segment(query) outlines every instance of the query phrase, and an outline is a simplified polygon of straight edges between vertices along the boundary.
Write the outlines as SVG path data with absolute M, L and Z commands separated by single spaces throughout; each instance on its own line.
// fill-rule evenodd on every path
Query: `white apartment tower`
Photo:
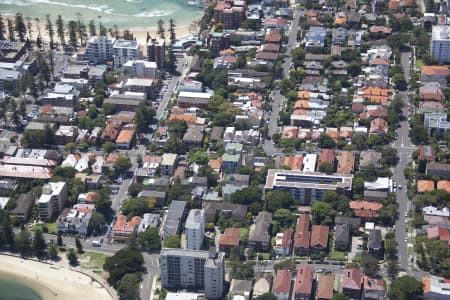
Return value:
M 128 60 L 123 66 L 124 69 L 130 76 L 134 77 L 145 78 L 156 78 L 157 74 L 157 70 L 158 68 L 156 62 L 152 62 L 141 60 Z
M 161 281 L 162 287 L 172 289 L 185 289 L 195 291 L 204 291 L 207 299 L 223 299 L 224 278 L 225 264 L 224 266 L 225 256 L 224 252 L 216 253 L 215 249 L 213 246 L 210 251 L 206 251 L 185 249 L 176 249 L 162 248 L 159 261 L 160 265 Z
M 113 55 L 113 50 L 112 44 L 113 46 L 112 40 L 105 36 L 91 36 L 87 44 L 86 49 L 86 56 L 88 60 L 96 64 L 100 63 L 104 63 L 112 59 Z
M 185 228 L 186 238 L 187 242 L 186 245 L 187 249 L 196 250 L 200 250 L 203 243 L 205 228 L 205 218 L 203 209 L 191 209 L 186 221 Z
M 141 56 L 141 51 L 139 43 L 137 41 L 127 40 L 117 40 L 114 42 L 113 49 L 114 67 L 119 68 L 123 66 L 127 61 L 139 59 Z
M 42 194 L 38 201 L 38 205 L 39 215 L 42 220 L 49 220 L 54 215 L 60 212 L 64 205 L 67 199 L 67 187 L 65 182 L 50 182 L 42 187 Z
M 432 32 L 430 54 L 433 58 L 440 62 L 450 62 L 450 26 L 444 25 L 437 25 L 432 27 Z

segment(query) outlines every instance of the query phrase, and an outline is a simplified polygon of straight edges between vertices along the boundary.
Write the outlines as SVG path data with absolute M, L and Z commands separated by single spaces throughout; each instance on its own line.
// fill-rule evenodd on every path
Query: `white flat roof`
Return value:
M 202 98 L 207 99 L 211 98 L 211 94 L 207 93 L 199 92 L 187 92 L 183 91 L 179 93 L 179 97 L 194 98 Z

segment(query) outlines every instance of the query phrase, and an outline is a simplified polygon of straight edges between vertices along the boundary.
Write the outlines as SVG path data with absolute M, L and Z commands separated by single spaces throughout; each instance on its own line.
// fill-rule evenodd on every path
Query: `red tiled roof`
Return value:
M 361 288 L 361 279 L 362 275 L 360 269 L 344 269 L 343 278 L 343 288 L 345 289 L 360 290 Z
M 440 190 L 444 190 L 448 192 L 449 194 L 450 192 L 450 181 L 448 180 L 439 180 L 437 183 L 437 189 Z
M 283 165 L 285 165 L 291 168 L 291 170 L 301 170 L 302 168 L 303 160 L 303 156 L 299 155 L 294 155 L 296 156 L 291 156 L 285 157 L 283 161 Z
M 417 191 L 420 193 L 427 192 L 427 191 L 431 192 L 434 191 L 434 187 L 435 185 L 434 181 L 430 180 L 418 180 L 417 183 Z
M 310 218 L 308 214 L 303 214 L 299 216 L 295 234 L 294 237 L 294 249 L 301 248 L 309 249 L 310 245 L 310 237 L 311 233 L 309 229 L 310 222 Z
M 318 162 L 318 169 L 319 169 L 321 164 L 324 163 L 328 163 L 332 165 L 334 165 L 334 150 L 330 149 L 321 149 Z
M 292 279 L 292 272 L 288 270 L 278 270 L 275 278 L 273 292 L 278 293 L 288 294 L 290 291 Z
M 301 265 L 297 267 L 297 274 L 294 285 L 294 294 L 310 295 L 312 293 L 313 279 L 313 267 L 310 265 Z
M 334 282 L 334 276 L 331 274 L 325 275 L 327 274 L 321 274 L 319 280 L 317 290 L 317 298 L 320 299 L 329 299 L 331 300 L 333 296 Z
M 446 76 L 450 75 L 450 69 L 446 66 L 422 66 L 421 69 L 421 74 L 423 75 L 436 76 Z
M 329 228 L 328 226 L 320 225 L 313 225 L 312 229 L 311 240 L 310 246 L 313 247 L 317 246 L 321 246 L 323 248 L 327 248 L 328 242 Z
M 349 151 L 343 151 L 338 155 L 338 160 L 337 173 L 350 174 L 354 172 L 354 169 L 355 155 L 353 152 Z
M 225 233 L 221 235 L 219 241 L 219 245 L 224 246 L 239 246 L 240 238 L 240 229 L 238 228 L 226 228 L 224 232 Z

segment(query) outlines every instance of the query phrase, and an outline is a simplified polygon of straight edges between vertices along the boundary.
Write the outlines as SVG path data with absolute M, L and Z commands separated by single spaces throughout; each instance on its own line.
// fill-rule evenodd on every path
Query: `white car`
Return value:
M 404 215 L 406 217 L 408 217 L 408 212 L 405 212 Z
M 404 240 L 406 242 L 408 242 L 408 238 L 406 236 Z

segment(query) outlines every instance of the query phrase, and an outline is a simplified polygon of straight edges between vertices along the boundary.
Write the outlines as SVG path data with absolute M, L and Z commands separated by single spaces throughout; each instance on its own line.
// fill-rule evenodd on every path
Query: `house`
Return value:
M 419 96 L 420 100 L 427 101 L 443 101 L 445 100 L 445 96 L 442 90 L 440 83 L 436 82 L 427 82 L 419 88 Z
M 222 171 L 232 173 L 236 173 L 241 166 L 242 162 L 241 161 L 241 155 L 243 147 L 242 144 L 234 143 L 228 143 L 225 147 L 225 152 L 222 157 Z
M 224 127 L 218 126 L 214 126 L 211 131 L 211 133 L 209 139 L 210 142 L 214 142 L 213 143 L 218 141 L 221 140 L 224 132 Z
M 327 251 L 328 247 L 328 240 L 329 228 L 328 226 L 320 225 L 313 225 L 312 228 L 312 232 L 311 236 L 310 247 L 312 252 L 319 253 L 325 251 Z
M 110 141 L 115 141 L 119 133 L 120 129 L 120 123 L 114 122 L 108 122 L 100 138 L 103 142 Z
M 379 278 L 371 278 L 367 276 L 363 276 L 363 295 L 362 299 L 367 300 L 375 300 L 384 299 L 385 297 L 385 283 L 383 279 Z
M 159 214 L 145 213 L 142 218 L 138 228 L 138 232 L 143 232 L 147 230 L 149 228 L 158 228 L 158 227 L 160 223 L 160 216 Z
M 278 300 L 286 300 L 290 299 L 292 280 L 292 271 L 288 270 L 277 270 L 276 274 L 273 287 L 272 292 L 276 296 Z
M 345 251 L 349 249 L 350 243 L 350 226 L 347 224 L 337 224 L 335 228 L 334 239 L 334 246 L 336 250 Z
M 338 155 L 337 157 L 338 161 L 337 169 L 337 173 L 350 174 L 354 173 L 355 158 L 355 154 L 351 151 L 341 151 Z
M 192 125 L 188 126 L 187 130 L 183 137 L 183 143 L 184 143 L 189 146 L 201 146 L 203 141 L 204 135 L 203 130 L 204 132 L 204 126 L 200 125 Z
M 95 204 L 77 204 L 70 208 L 66 208 L 59 217 L 57 221 L 57 228 L 58 232 L 65 233 L 76 234 L 84 237 L 88 235 L 88 225 L 93 213 L 95 212 Z
M 219 239 L 219 248 L 221 252 L 230 253 L 230 251 L 234 248 L 239 246 L 240 242 L 240 228 L 226 228 L 224 232 L 225 233 L 221 235 Z
M 344 269 L 343 276 L 343 294 L 353 299 L 360 299 L 361 297 L 361 289 L 362 273 L 360 269 Z
M 33 207 L 35 203 L 35 199 L 34 195 L 30 192 L 31 193 L 24 193 L 20 194 L 16 201 L 15 207 L 9 212 L 11 217 L 12 216 L 24 222 L 27 222 L 31 214 L 32 210 Z
M 116 139 L 116 144 L 118 149 L 122 149 L 129 150 L 132 145 L 135 139 L 135 130 L 133 129 L 122 129 Z
M 342 45 L 346 43 L 347 39 L 347 31 L 345 28 L 341 27 L 336 27 L 338 28 L 334 28 L 332 32 L 332 41 L 333 45 Z
M 299 265 L 297 268 L 297 273 L 294 284 L 294 290 L 293 292 L 294 296 L 293 300 L 310 300 L 313 293 L 314 270 L 313 266 L 309 265 Z
M 422 66 L 421 69 L 421 81 L 424 82 L 437 82 L 441 83 L 445 86 L 447 82 L 447 76 L 450 75 L 450 69 L 446 66 Z
M 252 280 L 244 280 L 232 279 L 231 282 L 229 290 L 229 295 L 231 299 L 235 299 L 250 300 L 251 298 L 252 289 L 253 285 Z M 240 296 L 241 297 L 236 297 L 236 296 Z
M 321 274 L 319 278 L 318 284 L 317 287 L 317 292 L 316 299 L 319 300 L 331 300 L 333 296 L 334 284 L 334 275 L 332 274 Z
M 305 38 L 306 42 L 305 47 L 307 48 L 320 47 L 324 47 L 325 43 L 326 33 L 326 29 L 325 27 L 315 26 L 311 26 L 307 33 L 306 34 Z
M 376 229 L 369 231 L 368 242 L 367 244 L 368 248 L 369 254 L 375 257 L 380 257 L 382 258 L 384 253 L 382 237 L 381 231 L 382 230 Z
M 267 293 L 270 293 L 271 281 L 271 277 L 267 277 L 262 276 L 256 280 L 253 286 L 253 293 L 252 298 L 255 299 L 260 296 Z
M 146 190 L 142 190 L 138 195 L 138 197 L 143 198 L 151 199 L 156 201 L 159 205 L 164 206 L 166 203 L 166 195 L 167 193 L 163 191 Z
M 246 205 L 226 203 L 204 202 L 202 206 L 205 212 L 205 222 L 210 223 L 216 222 L 219 213 L 224 213 L 226 217 L 230 218 L 235 222 L 240 222 L 246 219 L 248 207 Z
M 443 190 L 447 192 L 448 193 L 450 193 L 450 181 L 448 180 L 439 180 L 437 183 L 437 190 Z
M 418 193 L 433 192 L 435 189 L 435 182 L 432 180 L 418 180 L 417 183 L 417 191 Z
M 320 167 L 323 163 L 327 163 L 334 167 L 335 161 L 334 154 L 334 150 L 330 149 L 321 149 L 317 166 L 317 170 L 318 172 L 320 171 Z
M 360 160 L 359 167 L 360 171 L 364 171 L 368 166 L 372 165 L 376 168 L 381 168 L 382 166 L 381 162 L 382 155 L 380 152 L 370 151 L 361 151 L 360 156 Z
M 349 205 L 351 210 L 353 210 L 356 217 L 366 220 L 375 220 L 378 215 L 378 211 L 383 207 L 383 203 L 377 203 L 366 201 L 350 201 Z
M 164 153 L 162 156 L 162 160 L 160 165 L 160 169 L 161 175 L 170 176 L 172 176 L 174 173 L 177 161 L 177 154 L 169 153 Z
M 310 227 L 310 218 L 309 214 L 303 214 L 299 216 L 294 237 L 294 250 L 296 255 L 303 256 L 308 255 L 310 251 L 310 238 L 311 234 Z
M 434 161 L 436 158 L 436 151 L 432 146 L 428 145 L 419 145 L 418 148 L 419 153 L 418 155 L 418 159 L 424 161 Z
M 300 171 L 302 169 L 303 163 L 303 156 L 301 155 L 297 155 L 293 156 L 288 156 L 284 157 L 282 164 L 283 166 L 287 166 L 288 167 L 292 170 L 296 170 Z
M 450 236 L 449 229 L 445 227 L 442 226 L 444 225 L 441 225 L 433 227 L 428 227 L 427 232 L 427 238 L 430 239 L 437 239 L 444 242 L 450 247 Z
M 186 203 L 185 201 L 172 200 L 165 216 L 162 223 L 160 230 L 160 236 L 164 239 L 170 236 L 180 234 L 181 226 L 184 220 L 185 215 Z
M 141 222 L 141 217 L 137 216 L 132 217 L 128 222 L 128 220 L 127 216 L 121 215 L 119 215 L 116 221 L 112 230 L 112 237 L 114 241 L 125 241 L 128 237 L 136 232 Z
M 290 254 L 291 247 L 292 241 L 292 231 L 289 229 L 287 229 L 282 232 L 277 233 L 275 238 L 275 242 L 274 251 L 276 255 L 285 256 L 291 255 Z
M 131 111 L 135 112 L 140 106 L 144 104 L 147 97 L 146 93 L 125 91 L 124 93 L 120 93 L 114 92 L 111 94 L 109 98 L 104 100 L 104 103 L 107 104 L 113 105 L 116 111 Z
M 448 218 L 450 215 L 450 210 L 446 207 L 439 209 L 435 207 L 431 206 L 427 206 L 422 209 L 422 213 L 426 216 L 428 215 L 433 216 L 437 216 L 444 217 Z
M 429 300 L 445 300 L 450 298 L 450 284 L 449 280 L 440 277 L 432 276 L 424 276 L 422 280 L 423 284 L 424 299 Z
M 272 219 L 272 214 L 265 211 L 260 211 L 254 220 L 254 223 L 250 226 L 249 233 L 249 237 L 248 242 L 250 247 L 254 248 L 257 251 L 266 251 L 269 249 L 270 245 L 271 234 L 270 234 Z
M 55 135 L 56 143 L 59 145 L 64 145 L 69 143 L 73 143 L 78 135 L 78 127 L 76 126 L 60 126 L 56 132 L 55 131 Z
M 337 216 L 336 218 L 335 216 L 335 224 L 338 225 L 348 224 L 350 231 L 353 233 L 357 233 L 359 230 L 360 225 L 361 227 L 361 219 L 357 218 L 345 217 L 341 216 Z
M 212 95 L 210 93 L 196 92 L 183 92 L 185 91 L 178 93 L 178 101 L 177 99 L 178 106 L 186 108 L 188 107 L 207 108 L 208 106 L 209 101 Z
M 426 165 L 426 174 L 431 175 L 437 175 L 441 176 L 448 177 L 450 176 L 450 164 L 446 164 L 433 162 L 428 162 Z
M 370 124 L 369 135 L 370 136 L 379 135 L 383 135 L 381 136 L 387 135 L 388 131 L 388 124 L 386 120 L 380 118 L 376 118 L 372 120 Z
M 388 191 L 384 190 L 364 190 L 364 199 L 368 201 L 376 202 L 380 202 L 388 198 Z
M 90 190 L 95 190 L 100 189 L 101 185 L 105 184 L 108 180 L 106 176 L 99 174 L 89 174 L 89 175 L 85 173 L 76 173 L 75 175 L 75 179 L 79 179 L 84 183 L 85 183 L 87 189 Z

